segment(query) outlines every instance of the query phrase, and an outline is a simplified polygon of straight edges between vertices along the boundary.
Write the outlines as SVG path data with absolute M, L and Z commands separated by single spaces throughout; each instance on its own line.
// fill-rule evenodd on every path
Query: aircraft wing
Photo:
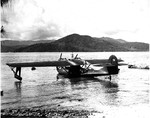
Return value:
M 41 67 L 56 66 L 64 66 L 79 65 L 84 65 L 84 61 L 72 59 L 73 60 L 68 60 L 54 61 L 47 61 L 43 62 L 45 61 L 41 62 L 32 62 L 18 63 L 7 63 L 6 65 L 10 66 L 11 67 Z M 104 59 L 106 60 L 102 59 L 104 60 L 84 60 L 87 61 L 90 63 L 94 65 L 102 66 L 110 64 L 108 62 L 108 60 Z M 118 61 L 119 63 L 119 60 Z
M 42 67 L 55 66 L 68 66 L 73 65 L 66 60 L 63 61 L 52 61 L 38 62 L 33 62 L 19 63 L 7 63 L 8 66 L 13 67 Z
M 89 60 L 84 60 L 94 65 L 104 66 L 105 65 L 109 65 L 111 63 L 107 60 L 109 59 L 93 59 Z M 118 62 L 122 62 L 124 60 L 118 59 Z M 119 65 L 119 64 L 118 63 L 118 65 Z
M 108 61 L 107 59 L 100 59 L 102 60 L 98 59 L 95 59 L 91 60 L 84 60 L 90 63 L 91 64 L 97 64 L 101 65 L 102 64 L 103 65 L 109 62 Z

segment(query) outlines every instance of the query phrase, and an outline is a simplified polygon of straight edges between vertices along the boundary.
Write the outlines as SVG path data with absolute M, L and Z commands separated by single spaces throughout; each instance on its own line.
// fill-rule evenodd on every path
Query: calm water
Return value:
M 133 112 L 138 113 L 138 111 L 145 113 L 146 112 L 141 110 L 148 108 L 149 100 L 149 70 L 135 69 L 130 69 L 126 66 L 121 66 L 119 74 L 112 77 L 112 83 L 105 79 L 107 77 L 83 78 L 65 78 L 61 76 L 57 77 L 57 72 L 55 67 L 44 67 L 38 68 L 34 71 L 31 70 L 31 68 L 23 68 L 22 73 L 23 81 L 21 83 L 15 79 L 13 73 L 9 67 L 5 65 L 7 62 L 42 61 L 47 61 L 56 60 L 60 57 L 60 53 L 1 53 L 1 87 L 4 92 L 4 96 L 1 97 L 1 109 L 9 108 L 32 107 L 40 106 L 46 108 L 64 107 L 74 109 L 78 109 L 95 110 L 105 114 L 108 116 L 114 115 L 114 111 L 122 113 L 126 113 Z M 110 55 L 113 54 L 122 59 L 127 63 L 140 65 L 143 66 L 149 65 L 149 52 L 96 52 L 94 53 L 78 53 L 79 56 L 84 59 L 98 59 L 109 58 Z M 69 58 L 71 57 L 71 53 L 63 53 L 63 57 Z

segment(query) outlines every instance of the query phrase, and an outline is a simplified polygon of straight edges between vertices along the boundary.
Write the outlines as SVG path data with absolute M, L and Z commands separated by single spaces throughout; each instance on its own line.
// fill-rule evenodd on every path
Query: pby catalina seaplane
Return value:
M 55 66 L 57 70 L 60 75 L 67 75 L 70 77 L 90 76 L 104 76 L 109 75 L 109 79 L 111 80 L 111 75 L 118 74 L 119 72 L 119 70 L 118 66 L 123 65 L 126 65 L 122 63 L 122 64 L 120 62 L 124 61 L 120 59 L 117 59 L 117 57 L 113 55 L 110 56 L 109 59 L 98 59 L 84 60 L 78 57 L 78 53 L 74 58 L 73 55 L 71 59 L 62 58 L 62 54 L 61 52 L 60 58 L 56 61 L 51 61 L 39 62 L 35 62 L 17 63 L 7 63 L 7 65 L 12 69 L 15 78 L 21 81 L 22 80 L 21 73 L 21 68 L 24 67 L 30 67 L 33 69 L 35 69 L 35 67 L 48 67 Z

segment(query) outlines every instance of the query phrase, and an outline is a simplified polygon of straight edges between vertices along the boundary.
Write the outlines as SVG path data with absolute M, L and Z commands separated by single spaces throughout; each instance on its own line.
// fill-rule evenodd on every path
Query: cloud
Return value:
M 147 4 L 149 0 L 124 0 L 126 1 L 118 0 L 61 0 L 13 0 L 10 5 L 5 5 L 2 10 L 1 14 L 2 18 L 2 23 L 8 34 L 9 38 L 15 39 L 26 40 L 47 39 L 51 39 L 54 37 L 62 37 L 68 35 L 72 33 L 76 33 L 98 37 L 108 36 L 121 38 L 125 40 L 132 41 L 134 40 L 139 41 L 143 41 L 148 42 L 150 37 L 148 32 L 150 25 L 149 20 L 150 22 L 149 8 Z M 140 38 L 144 34 L 144 41 Z
M 123 30 L 119 29 L 115 29 L 117 30 L 109 30 L 104 33 L 109 36 L 117 35 L 121 33 L 130 33 L 134 34 L 138 32 L 139 29 L 127 30 L 125 30 L 121 29 Z
M 1 16 L 2 16 L 1 21 L 6 31 L 7 36 L 6 34 L 5 38 L 10 38 L 13 40 L 28 40 L 45 39 L 49 39 L 54 37 L 60 37 L 60 32 L 59 27 L 57 24 L 50 20 L 47 22 L 43 19 L 43 15 L 44 9 L 39 6 L 38 5 L 36 1 L 32 0 L 15 0 L 11 2 L 11 6 L 9 5 L 7 5 L 3 6 Z
M 108 35 L 115 35 L 119 33 L 121 31 L 119 30 L 114 30 L 110 31 L 106 31 L 105 34 Z
M 33 27 L 33 29 L 31 31 L 25 32 L 22 33 L 20 38 L 23 39 L 31 40 L 35 40 L 50 39 L 55 39 L 55 38 L 60 36 L 59 29 L 57 26 L 58 25 L 52 24 L 51 24 L 47 26 L 43 26 Z

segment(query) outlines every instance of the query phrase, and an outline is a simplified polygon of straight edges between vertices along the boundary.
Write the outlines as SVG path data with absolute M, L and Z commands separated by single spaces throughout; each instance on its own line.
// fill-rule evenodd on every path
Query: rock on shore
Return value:
M 49 109 L 33 108 L 24 108 L 20 109 L 9 109 L 1 110 L 1 118 L 14 118 L 18 117 L 27 118 L 40 118 L 38 117 L 47 118 L 71 118 L 69 117 L 74 118 L 88 118 L 88 116 L 92 115 L 93 112 L 88 111 L 84 110 L 65 110 Z

